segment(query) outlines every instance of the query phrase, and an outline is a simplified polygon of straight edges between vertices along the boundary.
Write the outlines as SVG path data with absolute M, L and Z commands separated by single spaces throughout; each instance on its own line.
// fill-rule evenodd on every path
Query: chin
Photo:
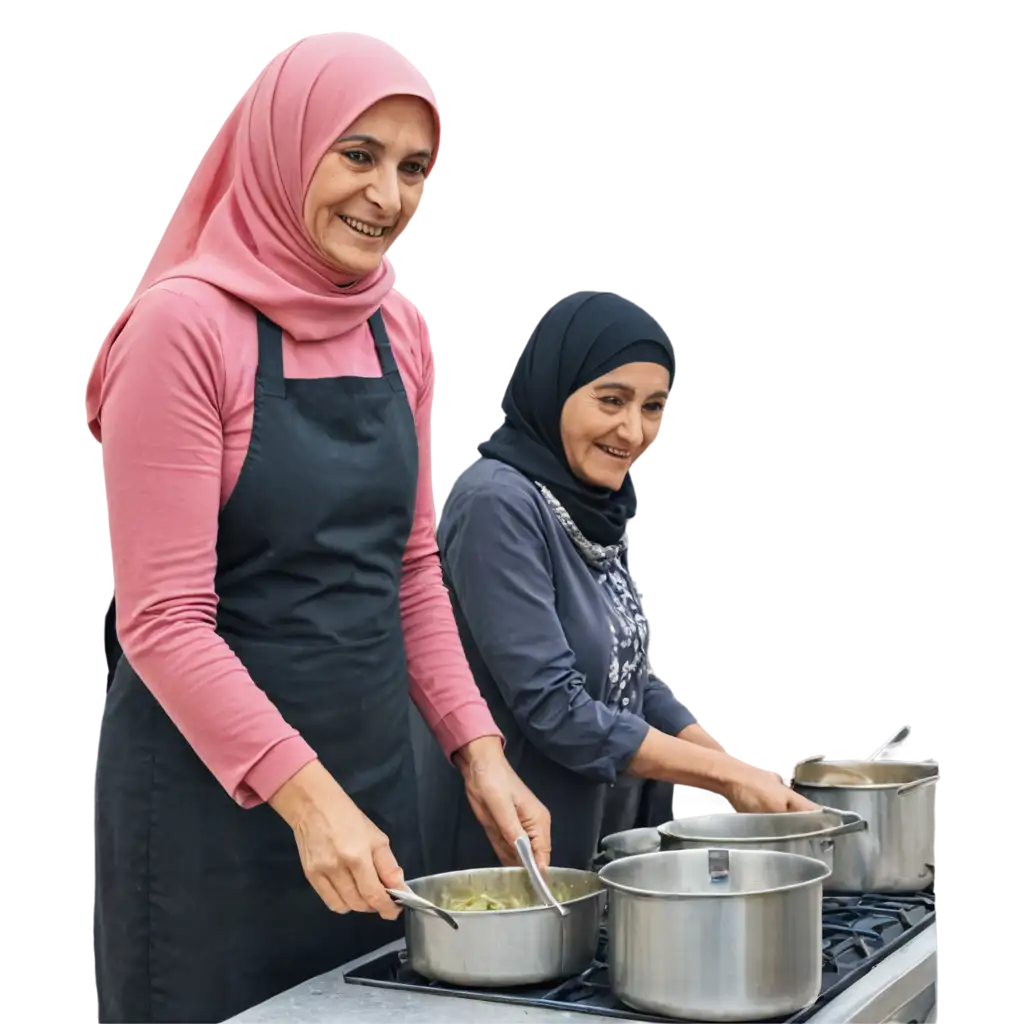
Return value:
M 375 255 L 338 251 L 328 251 L 330 262 L 344 275 L 357 279 L 364 277 L 374 272 L 380 267 L 383 257 L 383 253 Z
M 339 255 L 331 255 L 331 261 L 338 269 L 342 273 L 353 281 L 357 281 L 361 278 L 365 278 L 376 271 L 381 264 L 381 257 L 356 259 L 351 256 L 343 257 Z
M 607 489 L 616 492 L 621 489 L 628 471 L 627 469 L 620 474 L 601 473 L 599 474 L 587 474 L 583 477 L 585 481 L 593 486 Z

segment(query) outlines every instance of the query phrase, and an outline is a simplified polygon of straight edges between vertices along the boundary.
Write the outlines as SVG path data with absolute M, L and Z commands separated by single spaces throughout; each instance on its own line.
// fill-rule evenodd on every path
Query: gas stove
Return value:
M 823 901 L 822 991 L 815 1003 L 792 1015 L 761 1024 L 793 1024 L 820 1018 L 821 1011 L 885 960 L 935 923 L 935 896 L 931 890 L 908 896 L 866 895 L 844 897 L 826 896 Z M 626 1020 L 659 1022 L 671 1019 L 637 1012 L 618 1002 L 610 991 L 606 961 L 607 936 L 603 932 L 595 961 L 579 976 L 554 984 L 499 990 L 462 988 L 424 979 L 410 968 L 404 949 L 391 949 L 364 960 L 343 974 L 345 983 L 475 1000 L 560 1010 Z

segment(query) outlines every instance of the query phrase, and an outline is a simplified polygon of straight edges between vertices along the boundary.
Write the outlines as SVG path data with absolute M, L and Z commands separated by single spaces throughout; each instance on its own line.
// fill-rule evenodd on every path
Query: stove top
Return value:
M 792 1024 L 809 1020 L 821 1007 L 862 977 L 881 961 L 935 921 L 935 896 L 931 890 L 910 896 L 866 895 L 842 897 L 826 896 L 823 901 L 822 988 L 817 1002 L 793 1015 L 760 1024 Z M 559 983 L 499 990 L 462 988 L 426 980 L 409 967 L 405 950 L 387 952 L 345 973 L 345 982 L 352 984 L 419 991 L 457 997 L 594 1014 L 634 1021 L 679 1023 L 669 1018 L 642 1014 L 619 1003 L 610 991 L 606 963 L 606 935 L 603 930 L 595 962 L 580 975 Z

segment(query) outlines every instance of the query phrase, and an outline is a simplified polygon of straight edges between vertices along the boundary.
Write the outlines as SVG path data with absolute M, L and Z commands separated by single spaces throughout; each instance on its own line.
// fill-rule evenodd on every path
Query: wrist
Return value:
M 452 756 L 452 760 L 464 775 L 498 763 L 505 762 L 504 749 L 501 737 L 493 735 L 476 738 L 455 751 Z
M 320 797 L 328 783 L 336 783 L 318 759 L 307 763 L 278 788 L 268 801 L 273 810 L 277 813 L 293 828 L 320 802 Z

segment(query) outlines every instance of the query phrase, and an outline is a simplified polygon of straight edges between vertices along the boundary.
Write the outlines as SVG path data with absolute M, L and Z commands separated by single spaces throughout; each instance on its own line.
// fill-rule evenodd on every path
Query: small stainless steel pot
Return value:
M 815 757 L 795 766 L 791 788 L 810 800 L 859 815 L 867 822 L 868 829 L 835 845 L 833 871 L 826 890 L 831 892 L 896 894 L 920 891 L 934 882 L 935 785 L 940 774 L 936 762 L 869 761 L 829 761 Z
M 612 861 L 600 870 L 599 879 L 609 890 L 609 978 L 614 995 L 634 1010 L 695 1020 L 731 1022 L 768 1019 L 793 1013 L 815 1001 L 821 988 L 822 888 L 829 869 L 820 860 L 776 851 L 711 849 L 670 851 L 632 856 Z
M 820 860 L 832 871 L 834 851 L 846 841 L 840 838 L 867 829 L 867 822 L 857 814 L 826 808 L 820 811 L 809 812 L 716 814 L 670 821 L 658 827 L 662 849 L 705 849 L 715 847 L 735 849 L 757 849 L 798 854 Z
M 596 871 L 613 860 L 625 857 L 661 851 L 661 836 L 657 828 L 647 827 L 626 830 L 607 835 L 600 841 L 598 855 L 594 862 Z
M 606 896 L 596 873 L 553 867 L 548 872 L 548 883 L 560 893 L 567 888 L 570 897 L 563 902 L 567 914 L 563 918 L 555 908 L 537 905 L 513 910 L 449 912 L 458 924 L 458 931 L 431 915 L 411 908 L 404 911 L 406 938 L 410 966 L 423 977 L 452 984 L 479 987 L 503 987 L 533 984 L 575 975 L 588 968 L 596 953 Z M 523 868 L 493 868 L 426 876 L 407 882 L 408 888 L 446 910 L 450 900 L 486 893 L 498 899 L 512 895 L 538 901 Z

